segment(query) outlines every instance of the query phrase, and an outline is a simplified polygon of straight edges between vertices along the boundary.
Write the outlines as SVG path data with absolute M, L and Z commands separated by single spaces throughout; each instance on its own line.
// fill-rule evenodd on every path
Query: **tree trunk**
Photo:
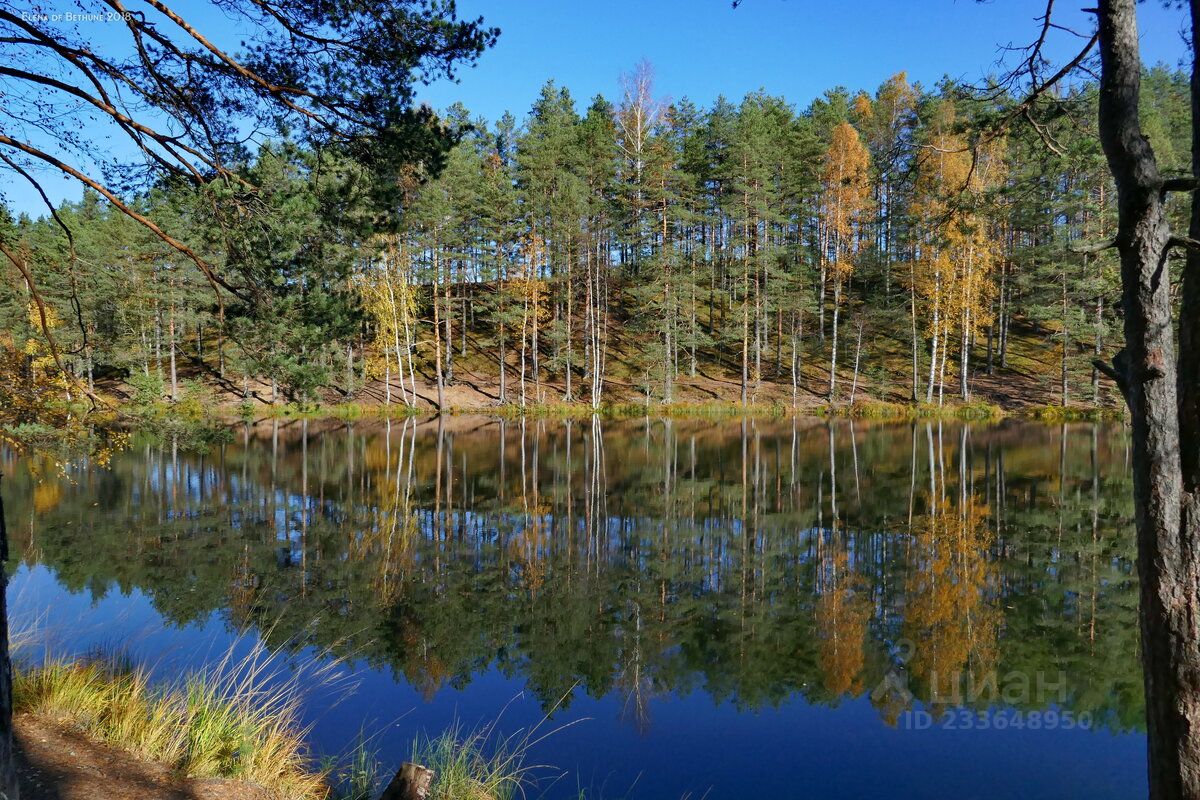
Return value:
M 796 408 L 798 404 L 798 391 L 800 367 L 799 345 L 803 335 L 803 311 L 799 311 L 793 323 L 791 371 L 792 389 L 792 408 Z
M 993 322 L 988 324 L 987 333 L 986 358 L 986 373 L 989 377 L 994 375 L 994 351 L 995 323 Z
M 445 358 L 443 373 L 443 383 L 453 384 L 453 334 L 452 319 L 453 305 L 451 292 L 452 272 L 452 264 L 448 261 L 446 271 L 446 280 L 443 293 L 444 294 Z
M 438 411 L 444 410 L 444 395 L 445 379 L 443 371 L 442 346 L 440 330 L 439 301 L 436 284 L 433 289 L 433 307 L 434 317 L 433 326 L 435 337 L 435 364 Z M 436 246 L 433 253 L 434 263 L 434 276 L 440 275 L 438 265 L 438 253 Z
M 836 398 L 836 382 L 838 349 L 839 321 L 841 290 L 840 279 L 834 277 L 834 290 L 832 310 L 832 329 L 830 371 L 828 401 L 832 404 Z
M 1102 296 L 1096 297 L 1095 322 L 1094 359 L 1100 359 L 1103 348 L 1102 335 L 1102 330 L 1104 314 L 1104 301 Z M 1101 399 L 1100 394 L 1100 371 L 1093 367 L 1092 379 L 1093 406 L 1099 407 Z
M 176 330 L 175 307 L 174 297 L 172 297 L 170 307 L 168 327 L 169 343 L 170 377 L 171 390 L 170 399 L 175 403 L 178 399 L 178 382 L 176 360 Z
M 1200 797 L 1200 662 L 1197 627 L 1200 622 L 1200 490 L 1195 467 L 1200 457 L 1200 424 L 1194 404 L 1198 381 L 1194 322 L 1200 311 L 1194 284 L 1183 299 L 1181 346 L 1184 357 L 1176 363 L 1167 254 L 1171 244 L 1162 183 L 1152 149 L 1139 126 L 1140 60 L 1134 0 L 1101 0 L 1099 12 L 1099 38 L 1102 68 L 1099 105 L 1100 139 L 1117 187 L 1119 221 L 1116 241 L 1121 259 L 1125 347 L 1108 370 L 1119 382 L 1131 412 L 1134 489 L 1140 588 L 1141 649 L 1146 703 L 1150 798 L 1157 800 Z M 1193 117 L 1193 169 L 1200 175 L 1200 119 Z M 1193 64 L 1192 103 L 1197 106 L 1197 64 Z M 1193 34 L 1200 13 L 1193 2 Z M 1194 201 L 1192 227 L 1199 225 Z M 1195 281 L 1194 261 L 1188 280 Z
M 4 512 L 2 492 L 0 494 L 0 797 L 9 800 L 18 800 L 19 796 L 14 752 L 12 718 L 12 670 L 9 645 L 6 594 L 7 582 L 8 540 Z M 2 485 L 3 473 L 0 473 L 0 490 Z
M 1011 313 L 1010 304 L 1011 289 L 1007 280 L 1008 270 L 1008 265 L 1004 264 L 1001 269 L 1000 304 L 999 347 L 999 365 L 1001 369 L 1007 368 L 1008 340 Z
M 969 401 L 970 397 L 969 377 L 970 365 L 971 336 L 970 331 L 970 315 L 968 310 L 964 318 L 960 342 L 959 387 L 961 399 L 965 402 Z
M 915 261 L 910 259 L 910 312 L 912 373 L 911 400 L 915 403 L 919 398 L 919 341 L 917 324 L 916 309 Z
M 572 267 L 574 256 L 572 249 L 568 244 L 566 263 L 566 294 L 565 327 L 564 402 L 569 403 L 573 401 L 573 387 L 572 383 L 573 361 L 573 290 Z
M 850 395 L 850 402 L 852 406 L 855 401 L 860 370 L 862 341 L 864 321 L 860 315 L 857 325 L 857 334 L 852 385 Z
M 748 404 L 749 324 L 749 290 L 748 263 L 746 263 L 743 270 L 742 331 L 742 362 L 740 399 L 743 407 Z
M 1062 272 L 1061 298 L 1062 312 L 1061 375 L 1060 382 L 1061 405 L 1065 408 L 1068 404 L 1069 400 L 1068 371 L 1069 343 L 1069 303 L 1067 271 L 1064 265 Z
M 1181 292 L 1181 311 L 1179 325 L 1179 361 L 1178 392 L 1183 479 L 1187 491 L 1194 496 L 1200 491 L 1200 251 L 1188 248 Z M 1200 5 L 1194 0 L 1191 4 L 1192 46 L 1193 64 L 1190 83 L 1192 131 L 1192 167 L 1194 179 L 1200 180 L 1200 44 L 1195 40 L 1200 27 Z M 1189 231 L 1189 237 L 1194 240 L 1200 238 L 1200 202 L 1193 194 Z M 1098 305 L 1098 330 L 1102 323 Z
M 506 362 L 507 358 L 506 345 L 506 331 L 504 322 L 501 320 L 499 328 L 499 394 L 498 399 L 501 404 L 507 402 L 506 389 Z

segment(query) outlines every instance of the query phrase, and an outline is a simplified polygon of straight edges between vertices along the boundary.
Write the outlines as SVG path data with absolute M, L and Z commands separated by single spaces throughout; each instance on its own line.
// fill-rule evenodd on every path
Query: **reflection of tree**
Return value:
M 1102 717 L 1121 727 L 1136 720 L 1140 701 L 1136 665 L 1126 654 L 1137 638 L 1122 441 L 1115 435 L 1069 438 L 1065 459 L 1054 428 L 975 430 L 970 439 L 890 427 L 819 425 L 757 421 L 728 426 L 652 422 L 591 424 L 443 422 L 443 430 L 415 420 L 378 430 L 278 422 L 200 454 L 145 440 L 118 455 L 108 470 L 75 469 L 62 479 L 29 472 L 30 463 L 0 452 L 10 485 L 13 554 L 49 563 L 65 586 L 95 593 L 141 588 L 169 622 L 188 623 L 220 610 L 234 627 L 256 623 L 278 645 L 312 644 L 395 672 L 426 692 L 464 684 L 485 668 L 520 677 L 547 707 L 576 691 L 627 696 L 629 717 L 644 725 L 657 695 L 696 691 L 750 710 L 779 704 L 798 694 L 821 704 L 876 688 L 888 669 L 889 646 L 904 635 L 917 640 L 912 688 L 921 700 L 947 694 L 931 677 L 958 670 L 1065 670 L 1069 677 L 1068 707 L 1107 710 Z M 944 500 L 947 465 L 957 459 L 959 477 L 951 500 Z M 56 487 L 53 505 L 35 499 L 40 480 Z M 905 534 L 911 495 L 913 536 Z
M 915 647 L 909 666 L 914 677 L 927 687 L 930 701 L 936 704 L 961 702 L 964 681 L 977 685 L 996 667 L 999 614 L 995 607 L 996 575 L 988 557 L 993 535 L 988 523 L 987 508 L 972 497 L 956 504 L 944 498 L 933 498 L 929 512 L 913 522 L 912 566 L 906 585 L 905 632 Z
M 246 628 L 254 623 L 254 608 L 258 593 L 259 584 L 258 577 L 251 569 L 249 546 L 244 546 L 241 559 L 237 561 L 229 584 L 229 609 L 231 621 L 239 628 Z
M 406 450 L 406 438 L 412 421 L 406 419 L 399 434 L 398 444 L 393 446 L 391 421 L 387 423 L 385 446 L 368 449 L 364 467 L 383 479 L 371 482 L 372 493 L 371 506 L 376 512 L 373 524 L 349 538 L 351 556 L 374 562 L 376 566 L 372 586 L 385 606 L 394 604 L 401 588 L 401 573 L 409 559 L 419 531 L 419 521 L 412 504 L 413 470 L 413 453 L 415 449 L 415 426 L 409 436 Z
M 825 689 L 833 698 L 845 695 L 858 696 L 862 691 L 867 627 L 871 613 L 869 598 L 864 593 L 860 581 L 847 567 L 847 556 L 844 549 L 838 549 L 830 559 L 827 575 L 817 600 L 815 614 L 819 639 L 819 661 Z
M 653 694 L 653 684 L 644 662 L 642 613 L 640 605 L 635 602 L 631 610 L 630 617 L 626 622 L 620 667 L 617 677 L 617 685 L 623 696 L 621 718 L 632 723 L 639 733 L 645 735 L 650 729 L 650 700 Z

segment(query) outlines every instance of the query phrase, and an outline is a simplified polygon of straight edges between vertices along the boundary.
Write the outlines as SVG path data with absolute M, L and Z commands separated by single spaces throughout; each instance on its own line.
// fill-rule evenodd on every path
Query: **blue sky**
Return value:
M 500 40 L 475 69 L 463 74 L 459 83 L 434 86 L 422 94 L 437 109 L 461 99 L 472 112 L 493 119 L 507 109 L 521 116 L 530 108 L 546 78 L 568 87 L 580 107 L 598 92 L 615 97 L 619 76 L 645 57 L 655 66 L 657 92 L 673 99 L 686 97 L 705 105 L 721 94 L 736 98 L 761 87 L 801 107 L 836 85 L 872 91 L 895 72 L 907 71 L 911 80 L 931 85 L 944 75 L 974 81 L 994 70 L 1003 44 L 1023 45 L 1035 39 L 1045 0 L 745 0 L 735 11 L 728 0 L 458 0 L 461 16 L 481 16 L 502 30 Z M 1139 5 L 1144 60 L 1177 64 L 1186 52 L 1180 35 L 1183 13 L 1164 10 L 1156 0 Z M 1090 32 L 1090 19 L 1077 10 L 1084 2 L 1060 4 L 1055 19 Z M 1071 37 L 1059 33 L 1051 55 L 1064 56 Z
M 896 71 L 907 71 L 910 80 L 930 85 L 945 75 L 973 82 L 995 71 L 1004 45 L 1023 45 L 1035 38 L 1045 0 L 746 0 L 735 10 L 724 0 L 458 0 L 459 13 L 466 17 L 480 16 L 502 30 L 499 43 L 453 83 L 445 81 L 422 89 L 417 96 L 439 110 L 459 100 L 474 114 L 493 120 L 508 109 L 523 118 L 547 78 L 568 87 L 581 109 L 598 92 L 615 99 L 620 75 L 644 58 L 654 64 L 657 95 L 672 99 L 687 97 L 704 106 L 722 94 L 735 99 L 760 88 L 785 97 L 799 109 L 834 86 L 872 91 Z M 1144 58 L 1149 63 L 1180 64 L 1186 53 L 1181 34 L 1183 15 L 1154 0 L 1138 5 Z M 213 30 L 218 41 L 236 48 L 236 30 L 206 3 L 195 2 L 197 27 Z M 44 207 L 30 188 L 13 182 L 0 188 L 13 209 L 40 215 Z M 73 182 L 47 175 L 44 183 L 53 201 L 80 196 Z M 1058 22 L 1090 31 L 1091 21 L 1072 2 L 1055 14 Z M 118 30 L 100 23 L 87 30 L 101 49 L 117 41 Z M 1050 46 L 1050 57 L 1065 57 L 1076 40 L 1060 32 Z M 98 153 L 115 146 L 118 158 L 127 144 L 97 135 Z M 79 9 L 73 0 L 41 0 L 41 9 Z

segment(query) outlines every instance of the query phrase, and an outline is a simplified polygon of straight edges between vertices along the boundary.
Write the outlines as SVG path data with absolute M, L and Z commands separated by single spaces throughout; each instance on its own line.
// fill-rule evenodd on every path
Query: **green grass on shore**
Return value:
M 237 407 L 238 417 L 245 421 L 252 421 L 257 418 L 296 419 L 334 419 L 350 422 L 362 419 L 373 420 L 398 419 L 416 416 L 422 413 L 421 409 L 397 403 L 390 404 L 360 403 L 350 401 L 341 403 L 325 405 L 320 404 L 304 405 L 289 403 L 277 405 L 265 405 L 243 404 Z
M 748 405 L 726 401 L 680 402 L 671 403 L 641 402 L 604 403 L 595 409 L 587 402 L 489 405 L 453 406 L 444 411 L 450 415 L 481 415 L 508 419 L 531 418 L 536 419 L 587 420 L 594 416 L 608 420 L 655 418 L 719 420 L 752 419 L 787 419 L 795 417 L 836 417 L 871 420 L 949 419 L 991 422 L 1009 418 L 1048 422 L 1117 421 L 1125 417 L 1120 407 L 1033 406 L 1009 410 L 988 402 L 931 404 L 867 400 L 796 408 L 786 403 L 752 403 Z M 126 421 L 166 433 L 180 435 L 206 431 L 202 425 L 239 419 L 248 423 L 257 419 L 371 421 L 408 418 L 424 414 L 436 415 L 436 409 L 415 408 L 399 404 L 387 405 L 347 402 L 327 405 L 243 405 L 232 408 L 215 406 L 199 414 L 193 409 L 176 416 L 169 405 L 157 405 L 152 414 L 129 415 Z M 210 432 L 198 437 L 204 442 L 216 435 Z
M 1026 408 L 1020 413 L 1021 417 L 1026 419 L 1047 422 L 1084 422 L 1119 421 L 1126 418 L 1124 406 L 1100 407 L 1090 407 L 1045 405 Z
M 838 416 L 860 419 L 901 420 L 924 419 L 998 420 L 1008 415 L 1000 406 L 983 402 L 941 404 L 919 403 L 901 403 L 868 401 L 853 404 L 821 407 L 817 412 L 823 416 Z
M 449 408 L 449 413 L 459 415 L 481 414 L 509 419 L 530 418 L 573 419 L 589 419 L 594 415 L 604 419 L 637 419 L 648 417 L 683 419 L 706 419 L 713 420 L 747 418 L 785 418 L 798 412 L 783 404 L 753 404 L 745 406 L 735 402 L 707 401 L 706 402 L 650 403 L 627 402 L 621 403 L 604 403 L 596 408 L 586 402 L 568 403 L 563 402 L 520 405 L 516 404 L 458 407 Z

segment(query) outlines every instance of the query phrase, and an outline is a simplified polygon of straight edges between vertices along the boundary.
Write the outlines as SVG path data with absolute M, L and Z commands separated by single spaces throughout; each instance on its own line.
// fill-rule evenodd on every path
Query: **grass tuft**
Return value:
M 326 798 L 326 774 L 314 769 L 305 741 L 307 731 L 300 722 L 300 688 L 298 679 L 283 676 L 266 650 L 258 645 L 247 655 L 235 661 L 231 654 L 214 666 L 191 674 L 172 684 L 154 686 L 146 669 L 119 658 L 96 655 L 76 661 L 49 659 L 39 665 L 15 670 L 13 687 L 14 709 L 67 724 L 94 738 L 144 758 L 167 764 L 186 777 L 238 779 L 254 783 L 287 800 Z
M 436 737 L 419 736 L 414 743 L 412 760 L 433 770 L 435 774 L 429 796 L 430 800 L 509 800 L 522 795 L 534 768 L 525 763 L 530 742 L 528 737 L 517 736 L 506 738 L 496 736 L 491 725 L 467 731 L 457 722 Z

